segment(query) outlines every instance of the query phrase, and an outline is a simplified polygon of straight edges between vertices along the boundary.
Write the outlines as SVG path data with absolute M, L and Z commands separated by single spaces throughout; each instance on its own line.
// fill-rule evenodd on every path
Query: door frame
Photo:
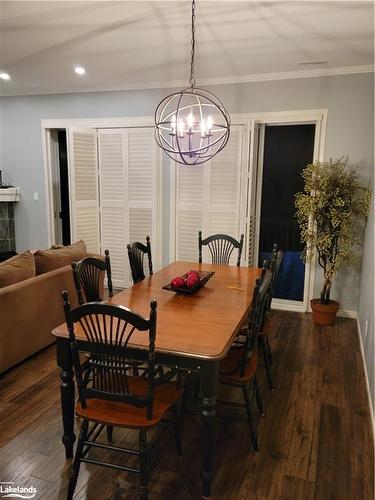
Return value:
M 286 125 L 295 125 L 314 124 L 315 128 L 313 157 L 313 161 L 324 161 L 324 154 L 326 130 L 327 118 L 327 110 L 319 110 L 319 113 L 306 113 L 302 115 L 295 116 L 291 113 L 285 116 L 280 116 L 268 117 L 264 120 L 257 120 L 261 125 L 262 134 L 264 140 L 264 130 L 266 125 Z M 272 304 L 276 309 L 289 310 L 300 312 L 311 311 L 310 300 L 314 295 L 316 259 L 314 257 L 310 263 L 306 263 L 305 269 L 304 286 L 304 297 L 302 302 L 282 299 L 274 299 Z M 255 247 L 258 256 L 260 229 L 260 215 L 261 199 L 262 189 L 257 189 L 256 214 L 256 238 Z M 263 154 L 260 154 L 258 160 L 257 187 L 262 178 L 263 168 Z M 264 144 L 260 143 L 260 152 L 263 152 Z
M 244 126 L 243 154 L 244 170 L 248 170 L 248 175 L 244 172 L 242 177 L 244 185 L 247 181 L 246 177 L 256 179 L 258 187 L 259 175 L 263 168 L 263 156 L 258 155 L 258 159 L 255 172 L 249 172 L 251 159 L 250 148 L 251 139 L 250 132 L 254 130 L 254 123 L 260 124 L 260 134 L 266 125 L 284 125 L 315 124 L 315 129 L 313 161 L 323 161 L 324 157 L 328 109 L 315 109 L 311 110 L 296 110 L 269 112 L 231 114 L 231 124 Z M 304 290 L 304 299 L 300 304 L 296 301 L 273 299 L 273 308 L 300 312 L 311 311 L 310 300 L 314 294 L 314 289 L 316 261 L 314 257 L 311 262 L 306 264 Z M 170 164 L 170 228 L 169 254 L 171 263 L 176 259 L 176 184 L 177 179 L 176 172 L 177 164 L 171 159 Z M 256 240 L 255 244 L 256 254 L 258 254 L 260 217 L 261 190 L 257 189 L 255 201 L 256 205 L 255 215 L 256 219 Z M 244 256 L 248 253 L 248 241 L 245 241 Z M 245 195 L 240 209 L 244 210 Z M 260 152 L 264 146 L 260 142 Z M 240 191 L 245 192 L 244 186 Z M 246 204 L 251 200 L 247 199 Z
M 56 129 L 65 129 L 68 135 L 69 126 L 80 126 L 98 129 L 103 128 L 131 128 L 154 127 L 154 116 L 146 117 L 115 117 L 111 118 L 53 119 L 41 119 L 41 130 L 43 162 L 45 185 L 47 224 L 47 239 L 49 247 L 55 243 L 55 224 L 54 213 L 56 210 L 53 193 L 53 171 L 54 153 L 52 145 L 52 131 Z M 156 220 L 156 237 L 155 254 L 153 258 L 155 269 L 161 268 L 162 258 L 162 153 L 161 149 L 157 159 L 158 168 L 156 181 L 157 199 L 155 205 L 157 213 Z

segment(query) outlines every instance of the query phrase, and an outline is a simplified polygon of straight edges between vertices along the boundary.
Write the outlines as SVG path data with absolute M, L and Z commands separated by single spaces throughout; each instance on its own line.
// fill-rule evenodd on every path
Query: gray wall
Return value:
M 374 238 L 374 199 L 373 197 L 370 215 L 367 223 L 363 247 L 363 255 L 360 282 L 360 289 L 358 313 L 360 328 L 360 332 L 364 349 L 369 383 L 373 409 L 375 409 L 374 378 L 374 337 L 375 333 L 374 326 Z
M 16 237 L 18 250 L 46 247 L 47 241 L 44 174 L 42 160 L 41 131 L 40 120 L 48 118 L 75 118 L 133 116 L 152 116 L 157 103 L 169 91 L 163 90 L 131 91 L 16 97 L 1 98 L 1 167 L 6 181 L 21 188 L 21 199 L 16 211 Z M 367 182 L 373 165 L 373 73 L 341 76 L 287 80 L 218 86 L 211 88 L 221 99 L 231 113 L 328 108 L 328 118 L 325 157 L 348 155 L 352 163 L 359 165 L 360 176 Z M 340 301 L 343 309 L 358 310 L 359 269 L 343 270 L 338 277 L 331 296 Z M 167 203 L 163 208 L 164 236 L 163 247 L 166 261 L 168 253 L 169 212 Z M 321 279 L 318 271 L 315 286 L 315 294 L 318 295 Z M 40 202 L 34 202 L 32 196 L 35 191 L 40 194 Z M 165 174 L 163 184 L 165 190 L 169 185 L 169 180 Z M 164 174 L 169 171 L 163 166 Z M 166 190 L 164 199 L 168 198 Z

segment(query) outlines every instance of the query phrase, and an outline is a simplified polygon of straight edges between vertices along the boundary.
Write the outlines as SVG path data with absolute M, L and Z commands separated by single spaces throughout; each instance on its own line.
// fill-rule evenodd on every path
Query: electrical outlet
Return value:
M 365 323 L 365 330 L 364 335 L 366 339 L 368 332 L 368 320 L 366 320 Z

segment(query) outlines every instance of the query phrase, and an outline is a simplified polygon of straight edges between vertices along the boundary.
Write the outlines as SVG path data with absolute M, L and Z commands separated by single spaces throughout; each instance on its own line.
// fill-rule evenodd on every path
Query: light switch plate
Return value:
M 38 192 L 34 192 L 33 195 L 34 202 L 35 201 L 39 201 L 39 194 Z

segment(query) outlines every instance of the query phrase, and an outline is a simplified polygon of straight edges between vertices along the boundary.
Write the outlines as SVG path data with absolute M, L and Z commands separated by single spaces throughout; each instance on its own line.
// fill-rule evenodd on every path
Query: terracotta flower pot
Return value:
M 321 304 L 319 299 L 312 299 L 310 302 L 313 313 L 313 321 L 315 324 L 328 326 L 329 325 L 333 325 L 335 322 L 336 315 L 339 309 L 339 302 L 330 300 L 328 304 Z

